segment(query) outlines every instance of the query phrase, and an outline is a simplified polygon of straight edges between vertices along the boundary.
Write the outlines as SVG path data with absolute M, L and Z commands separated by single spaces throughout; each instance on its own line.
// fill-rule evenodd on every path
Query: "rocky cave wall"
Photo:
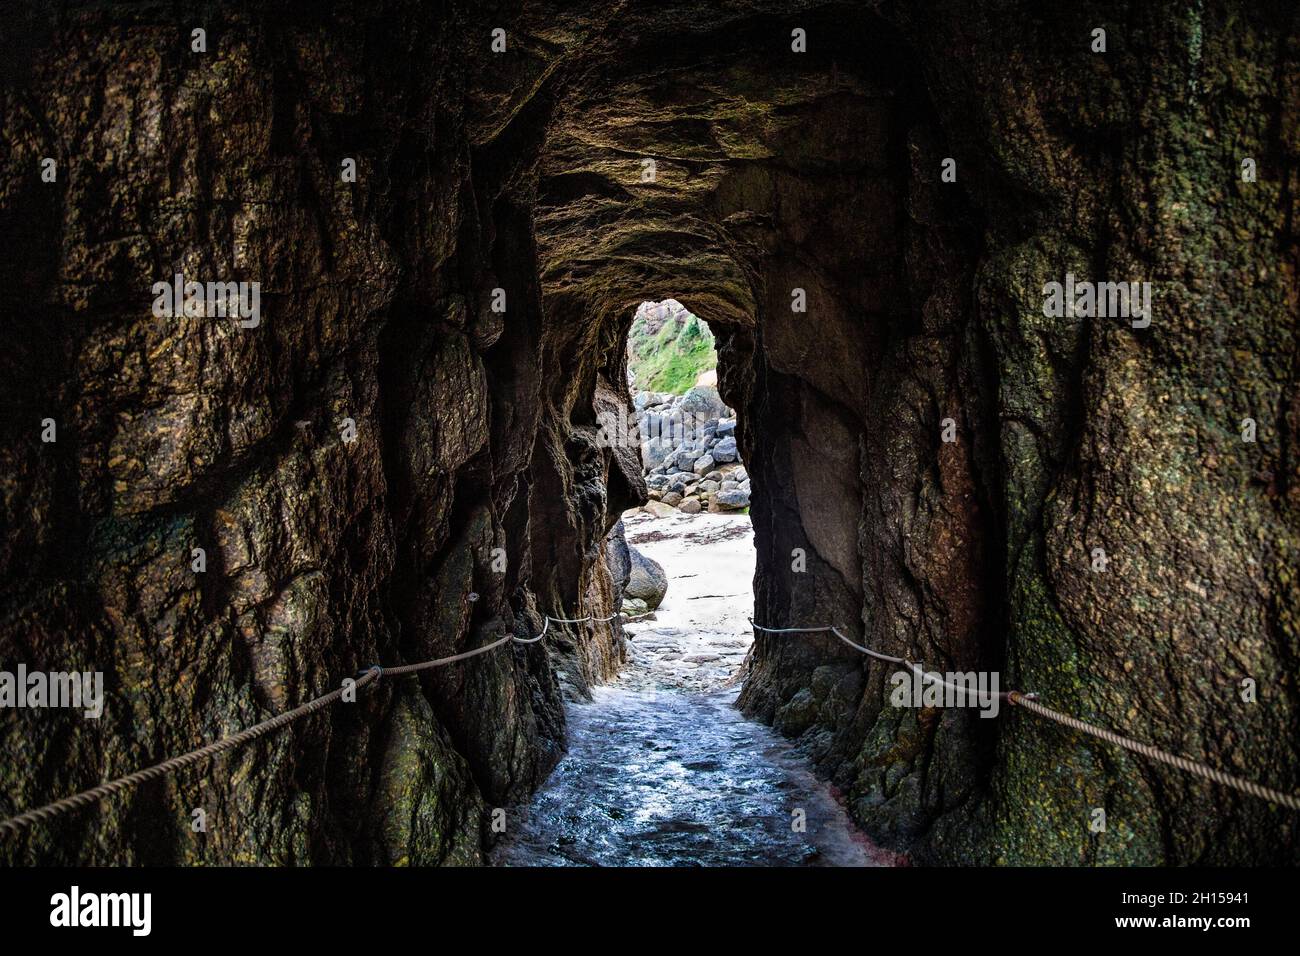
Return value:
M 636 489 L 609 452 L 595 451 L 579 420 L 593 418 L 594 391 L 559 389 L 557 327 L 543 316 L 531 245 L 535 142 L 545 127 L 545 97 L 517 116 L 493 87 L 501 75 L 466 68 L 486 27 L 458 5 L 214 4 L 198 19 L 161 4 L 74 5 L 62 15 L 33 5 L 6 32 L 0 232 L 5 327 L 1 661 L 34 669 L 105 671 L 108 703 L 98 722 L 65 712 L 6 711 L 1 726 L 0 814 L 28 808 L 220 737 L 326 691 L 369 665 L 422 660 L 541 630 L 543 613 L 611 614 L 619 587 L 602 562 L 604 536 Z M 456 666 L 392 681 L 200 770 L 189 770 L 3 844 L 6 862 L 439 863 L 481 861 L 487 809 L 525 798 L 558 758 L 564 738 L 560 675 L 542 646 L 509 646 Z M 197 281 L 261 281 L 261 323 L 253 329 L 215 318 L 154 318 L 151 286 L 180 272 Z M 611 671 L 622 645 L 616 624 L 592 641 L 570 636 L 553 657 L 575 693 Z M 191 832 L 192 809 L 206 810 L 207 832 Z M 192 51 L 191 28 L 206 29 L 206 52 Z M 57 442 L 40 441 L 45 418 L 56 421 Z M 43 157 L 56 159 L 54 182 L 41 181 Z M 343 159 L 356 160 L 356 183 L 342 179 Z M 206 570 L 193 572 L 194 548 L 205 550 Z M 494 289 L 505 290 L 505 312 L 493 311 Z
M 23 17 L 5 52 L 0 237 L 6 324 L 2 661 L 107 670 L 111 693 L 104 720 L 5 714 L 0 812 L 33 805 L 242 726 L 312 696 L 369 663 L 424 659 L 541 628 L 540 613 L 611 614 L 620 584 L 602 543 L 622 510 L 643 495 L 634 451 L 600 441 L 600 415 L 626 410 L 624 338 L 637 302 L 674 296 L 711 323 L 754 490 L 756 619 L 779 625 L 839 623 L 868 644 L 942 670 L 988 668 L 1066 711 L 1286 789 L 1300 784 L 1296 726 L 1297 361 L 1294 200 L 1299 142 L 1296 14 L 1269 3 L 1041 4 L 1018 0 L 841 3 L 419 5 L 217 6 L 206 18 L 210 52 L 197 56 L 170 7 L 120 4 Z M 557 633 L 554 650 L 511 648 L 377 691 L 232 756 L 214 773 L 188 772 L 0 851 L 19 862 L 478 862 L 486 808 L 527 796 L 563 746 L 562 698 L 614 673 L 622 653 L 618 631 L 586 626 Z M 987 721 L 966 710 L 897 710 L 886 702 L 889 673 L 829 637 L 759 637 L 741 700 L 746 710 L 801 740 L 871 835 L 922 860 L 957 862 L 1293 862 L 1296 824 L 1285 812 L 1085 741 L 1016 711 Z M 263 282 L 263 325 L 153 318 L 147 290 L 176 271 Z M 1069 271 L 1080 277 L 1154 282 L 1152 325 L 1043 317 L 1041 287 Z M 186 825 L 198 805 L 216 822 L 199 838 Z M 1101 839 L 1086 826 L 1099 805 L 1111 824 Z M 58 182 L 40 183 L 43 156 L 58 158 Z M 1244 676 L 1259 681 L 1259 704 L 1240 701 Z M 1095 25 L 1108 29 L 1107 53 L 1088 50 Z M 1244 416 L 1258 420 L 1259 441 L 1239 442 Z M 44 417 L 58 421 L 58 443 L 39 443 Z M 939 182 L 942 158 L 957 159 L 957 183 Z M 337 174 L 344 156 L 359 160 L 355 185 Z M 1257 160 L 1259 182 L 1241 182 L 1242 157 Z M 207 549 L 208 571 L 189 571 L 194 546 Z M 792 29 L 807 30 L 807 53 L 790 50 Z M 339 440 L 342 418 L 356 420 L 357 442 Z M 1111 559 L 1104 574 L 1089 569 L 1097 546 Z
M 984 220 L 961 377 L 961 431 L 998 533 L 971 557 L 999 563 L 998 607 L 979 657 L 1003 661 L 1006 681 L 1114 730 L 1293 791 L 1298 783 L 1295 554 L 1298 498 L 1295 202 L 1299 73 L 1296 8 L 1283 4 L 1143 4 L 1117 14 L 1105 4 L 1069 4 L 1046 13 L 1008 2 L 984 7 L 970 43 L 970 5 L 947 2 L 894 12 L 893 18 L 925 65 L 926 86 L 954 150 L 966 159 L 966 192 Z M 1283 863 L 1297 860 L 1296 819 L 1285 810 L 1070 735 L 1019 712 L 1001 718 L 987 796 L 945 815 L 930 831 L 929 850 L 942 858 L 1071 863 Z M 1150 328 L 1135 329 L 1121 319 L 1044 319 L 1041 290 L 1068 271 L 1091 280 L 1150 281 L 1154 289 Z M 955 805 L 946 761 L 932 768 L 929 807 Z M 1096 806 L 1107 809 L 1108 832 L 1099 839 L 1080 822 Z M 1105 55 L 1076 40 L 1100 25 L 1108 31 Z M 1264 171 L 1257 182 L 1242 182 L 1242 162 L 1250 156 Z M 857 765 L 882 780 L 872 766 L 882 747 L 862 749 Z M 938 449 L 938 485 L 960 484 Z M 1259 441 L 1242 442 L 1242 421 L 1258 422 Z M 1245 677 L 1261 688 L 1257 704 L 1241 698 Z M 1097 547 L 1108 556 L 1104 573 L 1092 570 Z
M 1278 5 L 1156 4 L 1119 13 L 1101 4 L 881 3 L 858 5 L 751 4 L 721 12 L 673 4 L 611 23 L 607 37 L 618 52 L 560 105 L 545 149 L 537 225 L 545 296 L 627 324 L 637 301 L 674 296 L 711 323 L 720 343 L 721 390 L 740 413 L 739 434 L 755 485 L 756 618 L 774 626 L 840 624 L 869 645 L 942 671 L 999 670 L 1005 688 L 1031 689 L 1069 713 L 1289 789 L 1297 784 L 1294 553 L 1296 537 L 1295 14 Z M 900 709 L 888 705 L 890 667 L 870 663 L 828 636 L 759 636 L 740 704 L 800 740 L 871 835 L 921 861 L 1027 863 L 1294 862 L 1296 826 L 1288 813 L 1066 733 L 1018 711 L 983 720 L 970 710 Z M 1151 281 L 1156 289 L 1151 327 L 1135 330 L 1122 319 L 1045 319 L 1042 287 L 1071 273 L 1095 281 Z M 1269 171 L 1253 184 L 1240 178 L 1244 156 Z M 1108 811 L 1108 837 L 1089 831 L 1095 807 Z M 1243 678 L 1268 691 L 1255 705 L 1241 699 Z M 788 49 L 793 28 L 811 38 L 803 56 Z M 1259 441 L 1240 441 L 1243 417 L 1258 421 Z M 1095 26 L 1108 30 L 1107 53 L 1090 50 Z M 944 158 L 957 160 L 957 182 L 939 180 Z M 1095 548 L 1106 551 L 1107 570 L 1092 571 Z M 792 311 L 793 290 L 806 294 L 807 312 Z M 655 159 L 655 180 L 641 179 L 645 158 Z M 940 440 L 949 418 L 957 441 Z

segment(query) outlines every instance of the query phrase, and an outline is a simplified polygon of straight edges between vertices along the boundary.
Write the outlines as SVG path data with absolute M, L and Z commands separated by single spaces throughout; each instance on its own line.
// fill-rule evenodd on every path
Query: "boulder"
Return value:
M 644 470 L 656 470 L 673 450 L 665 442 L 657 439 L 641 443 L 641 459 Z
M 663 415 L 650 409 L 641 414 L 637 424 L 643 441 L 662 441 L 670 436 L 670 431 L 665 428 Z
M 679 505 L 683 499 L 683 494 L 675 491 L 670 491 L 662 495 L 660 500 L 665 504 L 673 506 Z
M 667 517 L 673 514 L 676 509 L 671 505 L 666 504 L 662 501 L 650 500 L 642 508 L 643 511 L 656 517 Z
M 631 562 L 630 547 L 626 541 L 623 522 L 621 518 L 607 536 L 605 544 L 606 562 L 615 591 L 615 607 L 626 587 L 631 575 Z
M 703 493 L 712 494 L 720 489 L 720 485 L 718 481 L 707 478 L 700 482 L 698 490 Z
M 712 501 L 721 507 L 733 509 L 748 507 L 750 503 L 750 495 L 746 492 L 736 489 L 721 490 L 713 496 Z
M 772 726 L 785 735 L 798 736 L 816 723 L 819 710 L 812 693 L 808 688 L 801 688 L 791 699 L 777 710 Z
M 693 468 L 694 475 L 702 477 L 713 469 L 715 462 L 712 456 L 707 453 L 695 461 Z
M 749 480 L 747 469 L 742 465 L 734 469 L 734 471 L 728 476 L 738 482 L 743 483 Z
M 695 462 L 700 456 L 701 452 L 689 447 L 684 447 L 677 450 L 672 459 L 674 466 L 680 471 L 686 471 L 692 469 Z
M 680 503 L 678 510 L 683 513 L 690 514 L 696 514 L 701 512 L 702 506 L 698 499 L 694 498 L 687 498 Z
M 733 434 L 736 427 L 736 423 L 734 419 L 725 419 L 719 421 L 716 426 L 716 434 L 720 437 L 725 437 Z
M 701 421 L 707 419 L 719 419 L 727 416 L 729 410 L 714 387 L 698 386 L 689 390 L 682 398 L 679 407 L 682 411 L 695 417 L 696 421 Z
M 734 437 L 729 436 L 720 440 L 714 448 L 712 452 L 713 459 L 718 462 L 732 462 L 738 460 L 739 455 L 736 441 Z
M 628 583 L 624 591 L 627 596 L 644 602 L 647 610 L 654 610 L 662 601 L 667 589 L 667 578 L 662 568 L 658 563 L 644 555 L 634 546 L 629 546 L 631 565 Z M 671 513 L 677 509 L 666 508 Z

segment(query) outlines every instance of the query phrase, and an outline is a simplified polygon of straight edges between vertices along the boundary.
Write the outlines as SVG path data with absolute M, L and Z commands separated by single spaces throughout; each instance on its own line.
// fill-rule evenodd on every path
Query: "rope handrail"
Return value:
M 399 676 L 429 669 L 468 659 L 488 652 L 512 640 L 525 643 L 512 635 L 507 635 L 502 638 L 479 648 L 446 657 L 418 663 L 383 668 L 376 665 L 376 669 L 380 671 L 380 676 Z
M 346 688 L 342 686 L 330 692 L 317 697 L 298 707 L 185 754 L 172 758 L 74 795 L 19 814 L 0 823 L 0 833 L 15 833 L 37 822 L 44 822 L 63 813 L 86 806 L 131 788 L 224 752 L 286 725 L 301 717 L 319 710 L 338 699 L 345 693 Z M 380 669 L 373 668 L 356 680 L 355 689 L 361 689 L 379 678 Z
M 1015 706 L 1019 706 L 1039 716 L 1133 752 L 1258 798 L 1295 810 L 1300 810 L 1300 797 L 1229 774 L 1200 762 L 1124 736 L 1067 714 L 1056 711 L 1040 703 L 1037 695 L 1013 690 L 996 695 Z M 922 666 L 909 660 L 881 653 L 854 642 L 841 633 L 837 626 L 772 628 L 749 621 L 757 631 L 774 634 L 787 633 L 831 633 L 848 645 L 875 658 L 906 666 L 922 677 L 968 695 L 971 689 L 944 680 L 940 675 L 926 672 Z
M 654 615 L 654 610 L 638 615 L 627 615 L 620 612 L 603 618 L 594 617 L 590 615 L 580 618 L 563 618 L 546 616 L 547 622 L 558 623 L 585 623 L 589 622 L 600 623 L 607 623 L 616 619 L 635 620 Z
M 551 622 L 548 616 L 544 621 L 543 629 L 537 636 L 525 639 L 515 637 L 514 639 L 517 643 L 524 644 L 532 644 L 542 640 L 546 635 Z
M 341 686 L 295 708 L 184 754 L 171 758 L 73 795 L 21 813 L 0 822 L 0 834 L 16 833 L 32 825 L 92 804 L 149 781 L 218 755 L 287 725 L 340 699 L 349 688 Z M 416 663 L 386 667 L 374 665 L 358 674 L 352 689 L 359 691 L 385 677 L 403 676 L 465 660 L 491 651 L 511 641 L 520 644 L 534 644 L 544 639 L 552 622 L 574 623 L 593 620 L 590 616 L 584 619 L 571 620 L 544 615 L 542 632 L 530 639 L 509 635 L 481 647 L 449 656 Z M 600 620 L 606 622 L 621 617 L 631 620 L 650 615 L 627 616 L 620 613 Z
M 907 666 L 925 680 L 933 682 L 965 694 L 969 694 L 969 689 L 951 683 L 934 673 L 925 671 L 923 665 L 906 659 L 882 653 L 855 642 L 843 634 L 836 625 L 812 628 L 770 628 L 758 625 L 750 619 L 750 623 L 755 629 L 769 633 L 832 633 L 845 644 L 876 659 Z M 1009 700 L 1009 692 L 999 692 L 997 696 L 1002 699 Z M 1035 699 L 1037 694 L 1023 694 L 1024 698 Z
M 1300 797 L 1232 775 L 1181 755 L 1171 753 L 1049 708 L 1033 699 L 1012 691 L 1008 699 L 1014 704 L 1045 718 L 1128 750 L 1258 798 L 1295 810 L 1300 810 Z
M 115 795 L 126 790 L 210 758 L 283 727 L 340 699 L 347 690 L 346 684 L 283 713 L 201 747 L 92 788 L 0 821 L 0 833 L 16 833 L 26 828 Z M 1300 810 L 1300 797 L 1225 773 L 1200 762 L 1127 737 L 1040 704 L 1034 695 L 1012 690 L 998 696 L 1037 715 L 1122 748 L 1227 787 L 1294 810 Z M 578 623 L 594 620 L 554 618 L 546 614 L 542 630 L 536 637 L 524 638 L 508 635 L 481 647 L 442 658 L 386 668 L 376 664 L 358 675 L 352 689 L 358 692 L 386 676 L 402 676 L 461 661 L 489 652 L 507 643 L 534 644 L 545 638 L 551 622 Z M 971 689 L 950 683 L 908 659 L 884 654 L 850 640 L 837 626 L 772 628 L 749 621 L 754 629 L 767 633 L 830 633 L 849 646 L 877 659 L 906 666 L 920 676 L 967 695 Z M 633 616 L 618 614 L 598 620 L 604 622 L 620 617 L 631 620 L 649 616 L 650 612 Z
M 837 626 L 777 628 L 772 628 L 759 625 L 750 618 L 749 623 L 757 630 L 772 634 L 787 633 L 832 633 L 840 640 L 849 646 L 872 657 L 889 662 L 906 665 L 912 663 L 904 659 L 885 654 L 856 643 L 844 635 Z

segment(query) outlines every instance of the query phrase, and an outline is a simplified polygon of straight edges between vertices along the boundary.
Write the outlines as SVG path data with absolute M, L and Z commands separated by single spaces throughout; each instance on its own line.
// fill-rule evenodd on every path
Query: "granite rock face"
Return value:
M 543 616 L 612 615 L 622 584 L 605 539 L 623 510 L 646 499 L 638 445 L 601 441 L 601 413 L 630 414 L 624 338 L 638 303 L 673 297 L 710 323 L 719 347 L 719 392 L 739 414 L 734 436 L 749 476 L 758 554 L 755 619 L 775 626 L 840 623 L 867 644 L 944 671 L 989 670 L 1060 709 L 1281 789 L 1298 790 L 1300 457 L 1296 255 L 1300 96 L 1296 14 L 1264 3 L 1039 4 L 1027 0 L 683 3 L 475 5 L 209 5 L 206 54 L 191 53 L 189 24 L 154 6 L 106 5 L 18 16 L 1 41 L 0 290 L 4 305 L 0 665 L 105 672 L 109 701 L 99 722 L 51 711 L 0 714 L 0 814 L 32 806 L 230 732 L 326 691 L 368 664 L 417 661 L 540 631 Z M 562 683 L 578 694 L 615 672 L 623 652 L 617 625 L 587 625 L 377 689 L 224 758 L 0 846 L 4 862 L 420 863 L 480 861 L 486 811 L 526 796 L 563 747 Z M 1024 863 L 1288 863 L 1298 859 L 1295 815 L 1068 733 L 1022 712 L 892 708 L 888 668 L 817 635 L 759 638 L 741 704 L 802 742 L 875 840 L 925 861 Z M 260 281 L 261 324 L 153 315 L 151 286 L 180 272 L 197 281 Z M 1152 282 L 1151 320 L 1044 316 L 1044 284 L 1077 280 Z M 1093 807 L 1108 811 L 1104 839 L 1087 830 Z M 1107 53 L 1089 50 L 1096 25 L 1107 28 Z M 208 810 L 208 833 L 189 831 L 196 807 Z M 492 28 L 506 29 L 507 51 L 490 51 Z

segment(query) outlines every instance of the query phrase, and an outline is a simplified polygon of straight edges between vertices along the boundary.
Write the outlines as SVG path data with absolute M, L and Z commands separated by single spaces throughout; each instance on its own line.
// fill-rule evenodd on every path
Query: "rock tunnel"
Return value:
M 1280 4 L 1053 4 L 927 0 L 425 5 L 388 0 L 370 5 L 212 3 L 200 18 L 154 4 L 77 5 L 18 17 L 4 45 L 0 285 L 5 323 L 1 663 L 106 673 L 104 718 L 16 711 L 3 715 L 0 817 L 48 802 L 300 704 L 344 675 L 538 634 L 547 614 L 614 616 L 621 584 L 605 544 L 622 511 L 646 499 L 637 451 L 599 440 L 602 414 L 629 414 L 625 339 L 638 302 L 673 296 L 709 322 L 753 487 L 756 622 L 837 624 L 856 641 L 946 671 L 983 670 L 1100 725 L 1293 793 L 1300 784 L 1297 553 L 1300 495 L 1295 195 L 1300 141 L 1297 15 Z M 479 863 L 493 840 L 489 816 L 538 788 L 566 747 L 564 691 L 580 695 L 618 673 L 625 644 L 619 624 L 584 626 L 396 682 L 225 757 L 218 773 L 183 772 L 0 844 L 5 863 Z M 890 707 L 889 673 L 830 635 L 757 636 L 740 708 L 798 743 L 871 839 L 918 862 L 953 864 L 1296 863 L 1296 815 L 1008 709 L 992 721 L 971 710 Z M 258 325 L 151 313 L 151 287 L 174 276 L 262 283 Z M 1151 282 L 1150 323 L 1045 313 L 1043 290 L 1066 278 Z M 196 805 L 241 821 L 193 838 L 186 809 Z M 1103 806 L 1113 839 L 1098 841 L 1085 824 Z

